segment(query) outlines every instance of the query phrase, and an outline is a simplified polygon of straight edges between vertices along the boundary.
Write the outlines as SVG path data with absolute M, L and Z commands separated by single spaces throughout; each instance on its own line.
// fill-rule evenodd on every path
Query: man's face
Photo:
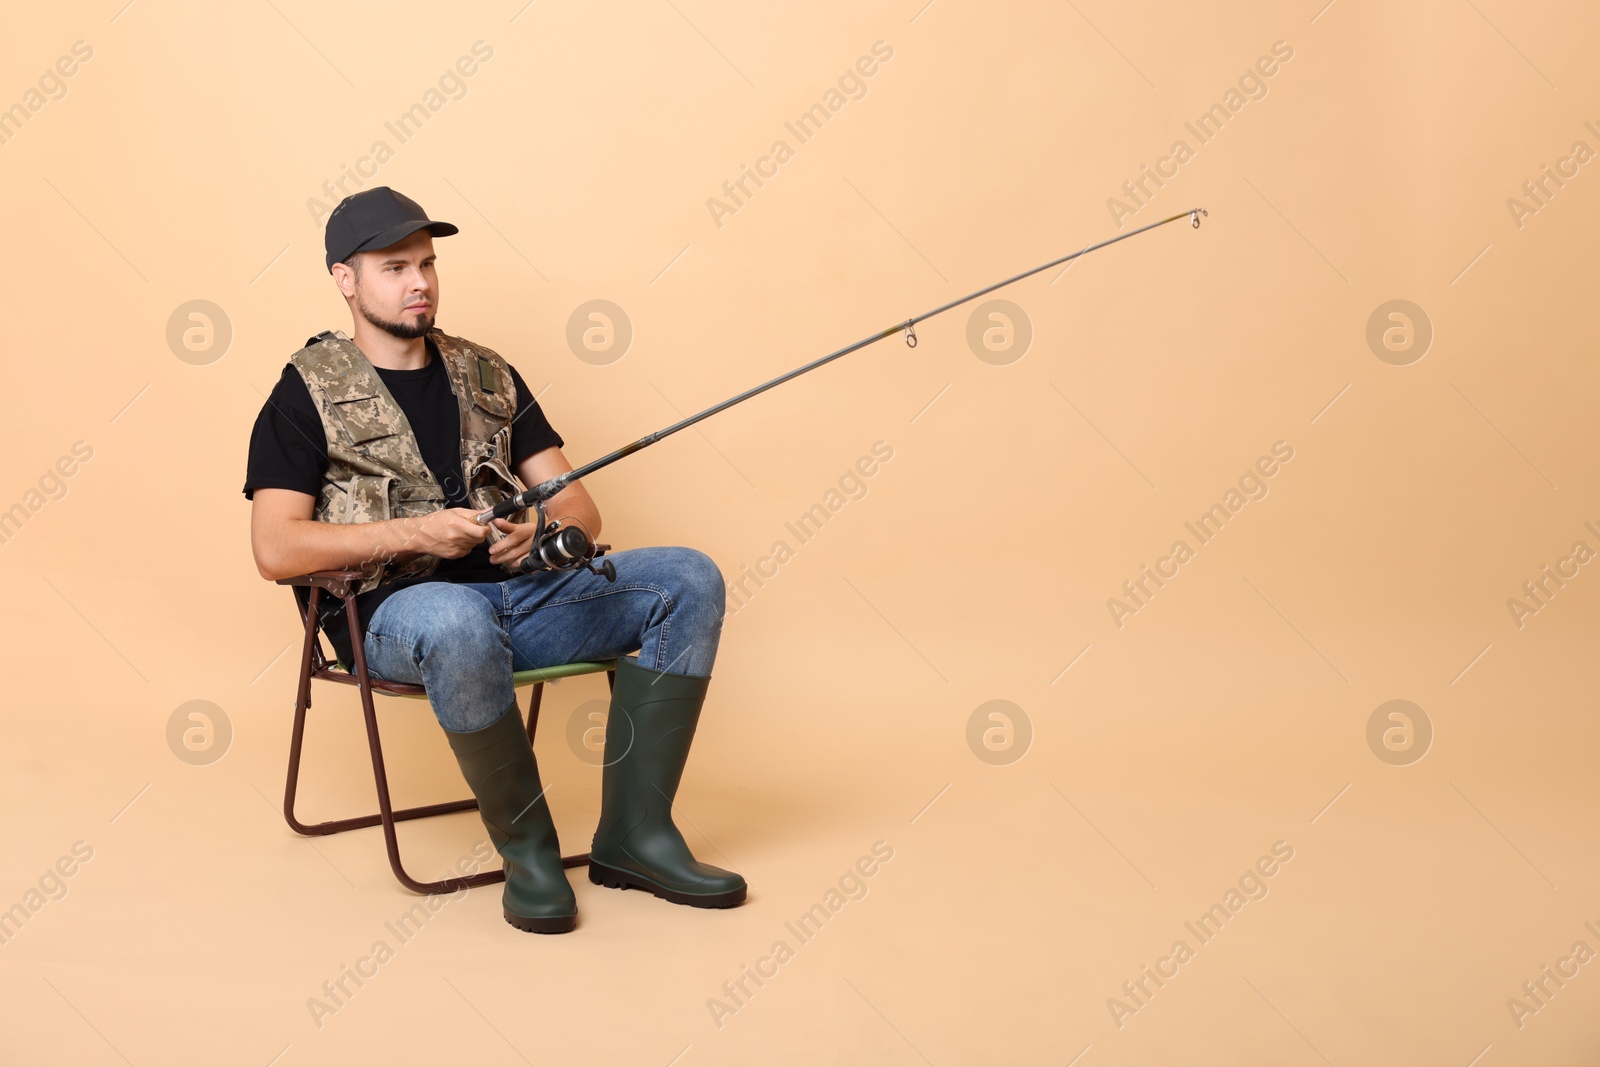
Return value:
M 388 248 L 361 253 L 360 273 L 350 272 L 341 279 L 341 288 L 352 301 L 358 313 L 370 323 L 398 338 L 411 339 L 423 336 L 436 322 L 439 289 L 431 234 L 423 230 Z

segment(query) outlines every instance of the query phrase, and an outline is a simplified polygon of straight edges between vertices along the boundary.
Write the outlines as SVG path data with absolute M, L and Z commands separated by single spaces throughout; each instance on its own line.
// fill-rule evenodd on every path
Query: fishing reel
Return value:
M 529 552 L 518 567 L 518 573 L 531 573 L 537 571 L 585 570 L 603 577 L 609 582 L 616 581 L 616 572 L 612 560 L 604 560 L 597 566 L 592 562 L 607 550 L 610 546 L 595 543 L 582 525 L 575 520 L 573 525 L 562 526 L 560 522 L 548 520 L 542 502 L 532 506 L 539 529 Z

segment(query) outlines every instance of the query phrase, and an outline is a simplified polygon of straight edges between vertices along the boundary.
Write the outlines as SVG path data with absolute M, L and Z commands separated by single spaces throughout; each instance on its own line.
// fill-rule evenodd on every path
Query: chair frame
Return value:
M 390 867 L 402 885 L 418 894 L 438 894 L 505 881 L 503 869 L 427 882 L 412 877 L 405 869 L 400 854 L 396 824 L 409 820 L 478 809 L 476 798 L 397 809 L 393 807 L 382 750 L 373 693 L 426 699 L 425 686 L 375 679 L 368 671 L 354 593 L 366 575 L 356 570 L 318 571 L 280 580 L 276 584 L 309 589 L 308 601 L 302 606 L 297 598 L 304 634 L 283 810 L 288 825 L 297 833 L 307 836 L 325 836 L 377 825 L 382 825 Z M 301 822 L 295 810 L 306 717 L 311 704 L 311 681 L 317 679 L 357 687 L 360 695 L 379 806 L 379 813 L 316 823 Z M 346 670 L 328 659 L 319 637 L 318 604 L 324 592 L 343 601 L 353 657 L 353 670 Z M 540 712 L 544 679 L 533 680 L 526 729 L 532 745 Z M 582 866 L 589 862 L 588 852 L 562 857 L 563 868 Z M 615 671 L 607 670 L 608 684 L 614 688 Z M 552 677 L 564 676 L 552 667 Z

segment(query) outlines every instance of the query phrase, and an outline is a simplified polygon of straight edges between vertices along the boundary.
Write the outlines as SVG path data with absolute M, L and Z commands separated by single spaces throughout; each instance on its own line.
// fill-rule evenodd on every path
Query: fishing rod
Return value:
M 1194 208 L 1084 248 L 988 286 L 893 325 L 639 439 L 593 461 L 524 490 L 475 516 L 480 525 L 533 508 L 541 531 L 532 550 L 522 563 L 522 571 L 586 567 L 614 581 L 614 569 L 608 560 L 599 571 L 590 563 L 599 553 L 591 539 L 577 527 L 559 527 L 558 523 L 547 523 L 543 505 L 570 484 L 701 421 L 775 387 L 897 333 L 904 333 L 907 346 L 914 348 L 918 342 L 915 325 L 999 289 L 1108 246 L 1187 217 L 1195 229 L 1208 213 L 1204 208 Z

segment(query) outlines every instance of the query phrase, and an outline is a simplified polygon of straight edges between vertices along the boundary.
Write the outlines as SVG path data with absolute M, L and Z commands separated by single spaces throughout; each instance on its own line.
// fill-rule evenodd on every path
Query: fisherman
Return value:
M 577 907 L 532 749 L 515 699 L 512 672 L 579 661 L 617 660 L 605 745 L 600 817 L 591 848 L 590 880 L 614 888 L 638 888 L 675 903 L 711 909 L 743 903 L 748 887 L 741 875 L 696 861 L 670 813 L 709 684 L 724 616 L 724 582 L 715 562 L 697 550 L 675 547 L 640 548 L 612 553 L 615 581 L 590 569 L 518 571 L 540 532 L 537 523 L 476 516 L 516 492 L 571 470 L 559 435 L 515 368 L 491 349 L 437 329 L 440 288 L 433 241 L 459 232 L 392 188 L 378 186 L 344 198 L 325 223 L 326 265 L 352 313 L 353 333 L 320 333 L 292 356 L 253 426 L 244 493 L 252 501 L 251 540 L 258 572 L 270 581 L 322 570 L 364 570 L 356 602 L 369 671 L 388 681 L 422 684 L 505 866 L 504 918 L 520 930 L 557 934 L 575 928 Z M 574 481 L 546 503 L 548 515 L 598 537 L 601 514 L 582 481 Z M 318 621 L 342 663 L 353 663 L 343 606 L 334 600 Z

